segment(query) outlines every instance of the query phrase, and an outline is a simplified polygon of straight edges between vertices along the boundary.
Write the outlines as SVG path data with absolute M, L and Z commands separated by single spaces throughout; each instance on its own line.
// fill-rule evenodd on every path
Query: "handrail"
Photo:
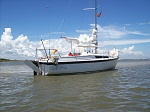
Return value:
M 56 50 L 56 49 L 45 48 L 41 49 L 43 48 L 36 48 L 36 56 L 38 60 L 38 55 L 37 51 L 44 51 L 49 50 L 49 52 L 52 51 Z M 52 55 L 53 55 L 52 52 L 51 52 L 49 56 L 47 54 L 46 56 L 47 58 Z M 61 56 L 58 50 L 57 51 L 59 57 L 61 57 Z M 43 58 L 45 58 L 44 56 Z M 41 56 L 41 58 L 42 58 L 42 57 Z

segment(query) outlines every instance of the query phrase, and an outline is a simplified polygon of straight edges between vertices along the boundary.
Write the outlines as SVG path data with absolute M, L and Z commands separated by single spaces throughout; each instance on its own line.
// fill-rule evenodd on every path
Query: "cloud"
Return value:
M 34 48 L 35 50 L 35 47 L 30 45 L 30 41 L 29 41 L 27 36 L 25 36 L 22 34 L 18 36 L 19 37 L 13 40 L 13 36 L 11 34 L 11 28 L 5 28 L 5 30 L 2 35 L 1 37 L 0 46 L 0 50 L 1 58 L 10 58 L 15 56 L 18 55 L 17 57 L 19 57 L 21 55 L 28 56 L 32 56 L 34 55 L 33 50 Z
M 150 22 L 144 22 L 142 23 L 136 23 L 139 25 L 150 25 Z
M 3 40 L 10 41 L 13 37 L 11 35 L 11 28 L 5 28 L 5 33 L 4 31 L 2 36 L 1 37 L 2 42 Z
M 103 46 L 114 45 L 128 45 L 139 44 L 146 43 L 150 43 L 150 39 L 126 39 L 122 40 L 111 40 L 102 42 Z
M 55 35 L 58 34 L 65 34 L 65 32 L 50 32 L 52 33 L 48 33 L 51 34 Z
M 124 26 L 131 26 L 133 24 L 131 24 L 127 23 L 129 24 L 124 24 Z
M 13 39 L 13 37 L 11 33 L 11 28 L 5 28 L 5 31 L 3 33 L 1 37 L 0 44 L 0 58 L 18 59 L 23 59 L 32 58 L 32 60 L 35 56 L 35 52 L 36 48 L 42 48 L 43 50 L 43 46 L 41 41 L 29 41 L 28 37 L 23 35 L 24 34 L 19 35 L 16 39 Z M 43 40 L 44 46 L 46 48 L 53 48 L 53 49 L 55 48 L 60 50 L 64 55 L 65 53 L 70 51 L 71 50 L 67 48 L 70 48 L 70 44 L 65 41 L 66 40 L 60 39 L 52 39 L 50 40 Z
M 122 29 L 119 28 L 115 26 L 109 25 L 111 26 L 105 26 L 103 27 L 99 25 L 97 25 L 98 30 L 99 34 L 98 35 L 103 38 L 109 38 L 116 39 L 123 38 L 126 34 L 126 32 Z M 89 25 L 92 27 L 94 27 L 94 24 Z
M 22 34 L 17 37 L 18 38 L 13 39 L 13 37 L 11 33 L 11 28 L 5 28 L 5 30 L 2 35 L 1 37 L 0 44 L 0 58 L 18 59 L 34 59 L 35 57 L 35 52 L 36 48 L 42 48 L 43 50 L 43 46 L 41 41 L 31 41 L 27 38 L 29 37 Z M 116 45 L 130 45 L 132 46 L 131 47 L 120 50 L 123 53 L 121 54 L 126 54 L 130 55 L 134 54 L 135 55 L 143 55 L 143 52 L 141 51 L 135 51 L 135 47 L 131 45 L 137 44 L 144 43 L 149 43 L 150 41 L 150 39 L 142 39 L 126 40 L 114 39 L 112 43 L 112 40 L 108 41 L 108 40 L 105 41 L 101 44 L 101 41 L 99 41 L 100 44 L 98 44 L 103 46 Z M 46 48 L 58 49 L 62 55 L 66 54 L 71 51 L 70 48 L 71 45 L 63 39 L 51 39 L 49 40 L 43 40 L 44 46 Z M 89 40 L 91 38 L 86 33 L 79 35 L 79 39 L 84 42 Z M 106 31 L 105 28 L 98 26 L 99 29 Z M 116 31 L 117 34 L 115 35 L 121 35 L 123 36 L 125 34 L 119 33 Z M 91 28 L 89 33 L 91 34 L 92 30 Z M 117 30 L 117 28 L 116 27 L 113 31 Z M 73 45 L 73 48 L 75 48 L 75 45 Z M 114 28 L 112 27 L 111 27 L 112 29 Z
M 150 25 L 150 22 L 142 22 L 140 23 L 135 23 L 138 25 Z M 123 24 L 126 26 L 130 26 L 134 24 L 132 24 Z
M 141 31 L 126 31 L 127 35 L 128 34 L 138 35 L 149 36 L 150 34 L 139 32 Z
M 91 33 L 91 30 L 76 30 L 77 33 Z
M 134 48 L 134 46 L 130 46 L 132 47 L 124 48 L 121 50 L 120 51 L 122 55 L 133 55 L 138 56 L 139 55 L 143 56 L 144 55 L 142 51 L 134 51 L 135 46 Z
M 146 36 L 150 36 L 150 34 L 139 32 L 141 31 L 134 31 L 136 30 L 132 31 L 128 30 L 124 27 L 121 28 L 116 26 L 111 25 L 107 26 L 103 26 L 103 27 L 99 25 L 97 25 L 97 27 L 99 34 L 98 32 L 99 37 L 104 38 L 118 39 L 127 37 L 129 35 L 137 35 Z M 95 27 L 94 24 L 90 24 L 91 28 L 87 30 L 76 30 L 76 32 L 81 33 L 85 33 L 90 34 L 91 33 L 93 28 Z

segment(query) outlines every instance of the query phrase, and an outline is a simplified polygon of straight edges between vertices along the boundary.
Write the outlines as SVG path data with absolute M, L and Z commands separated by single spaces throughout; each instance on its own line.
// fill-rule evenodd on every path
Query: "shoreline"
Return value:
M 20 62 L 24 60 L 13 60 L 10 59 L 0 58 L 0 62 L 19 62 L 20 61 Z
M 24 60 L 15 60 L 17 59 L 14 60 L 2 58 L 0 58 L 0 62 L 22 62 Z M 147 59 L 119 59 L 119 61 L 132 60 L 150 60 L 149 58 Z

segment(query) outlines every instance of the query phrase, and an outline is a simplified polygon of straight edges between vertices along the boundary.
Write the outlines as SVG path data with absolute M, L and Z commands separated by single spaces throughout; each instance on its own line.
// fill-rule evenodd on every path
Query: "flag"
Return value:
M 101 12 L 97 14 L 97 17 L 99 17 L 103 14 Z

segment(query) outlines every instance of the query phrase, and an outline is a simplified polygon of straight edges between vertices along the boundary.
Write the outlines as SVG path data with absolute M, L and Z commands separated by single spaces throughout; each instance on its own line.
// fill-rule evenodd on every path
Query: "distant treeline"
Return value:
M 2 58 L 0 58 L 0 62 L 5 62 L 18 61 L 22 61 L 20 60 L 13 60 Z

